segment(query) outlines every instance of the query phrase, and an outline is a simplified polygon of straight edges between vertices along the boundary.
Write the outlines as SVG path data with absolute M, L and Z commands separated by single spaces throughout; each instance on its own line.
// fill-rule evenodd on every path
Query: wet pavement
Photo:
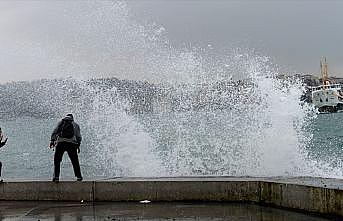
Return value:
M 29 202 L 7 201 L 0 201 L 0 220 L 5 221 L 97 221 L 144 220 L 168 220 L 175 221 L 188 220 L 208 221 L 217 220 L 240 221 L 317 221 L 340 220 L 338 219 L 328 219 L 291 211 L 260 206 L 251 204 L 233 203 L 157 203 L 153 202 L 146 204 L 138 203 L 101 203 L 73 202 Z

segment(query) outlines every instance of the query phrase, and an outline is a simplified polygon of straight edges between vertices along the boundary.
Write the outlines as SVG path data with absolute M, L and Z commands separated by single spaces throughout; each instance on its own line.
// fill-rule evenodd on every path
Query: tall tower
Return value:
M 320 61 L 320 65 L 321 69 L 322 79 L 323 85 L 325 85 L 329 83 L 328 70 L 328 64 L 326 60 L 326 57 Z

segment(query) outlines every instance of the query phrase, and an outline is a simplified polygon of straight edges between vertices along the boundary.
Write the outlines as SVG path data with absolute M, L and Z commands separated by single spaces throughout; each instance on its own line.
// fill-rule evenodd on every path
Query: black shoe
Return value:
M 3 183 L 4 182 L 3 179 L 0 179 L 0 183 Z
M 59 182 L 59 178 L 58 177 L 54 177 L 52 180 L 53 182 L 58 183 Z
M 77 180 L 78 181 L 82 181 L 84 179 L 82 177 L 78 177 Z

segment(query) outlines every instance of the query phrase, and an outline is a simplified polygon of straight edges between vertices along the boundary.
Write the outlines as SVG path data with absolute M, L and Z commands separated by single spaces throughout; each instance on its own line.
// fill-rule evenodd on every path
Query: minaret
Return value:
M 326 60 L 326 57 L 320 61 L 320 65 L 321 69 L 322 79 L 323 85 L 327 85 L 329 84 L 328 69 L 328 64 Z

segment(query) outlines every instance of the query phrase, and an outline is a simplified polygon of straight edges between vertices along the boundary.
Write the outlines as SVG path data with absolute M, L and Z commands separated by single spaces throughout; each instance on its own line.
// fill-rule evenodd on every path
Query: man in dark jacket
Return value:
M 79 164 L 78 153 L 80 153 L 80 146 L 82 139 L 80 131 L 80 128 L 78 124 L 74 122 L 73 114 L 67 114 L 58 124 L 51 135 L 50 148 L 55 148 L 54 163 L 54 174 L 53 181 L 58 183 L 60 172 L 60 166 L 64 152 L 66 151 L 72 163 L 74 171 L 75 176 L 77 177 L 77 181 L 82 181 L 82 177 Z

